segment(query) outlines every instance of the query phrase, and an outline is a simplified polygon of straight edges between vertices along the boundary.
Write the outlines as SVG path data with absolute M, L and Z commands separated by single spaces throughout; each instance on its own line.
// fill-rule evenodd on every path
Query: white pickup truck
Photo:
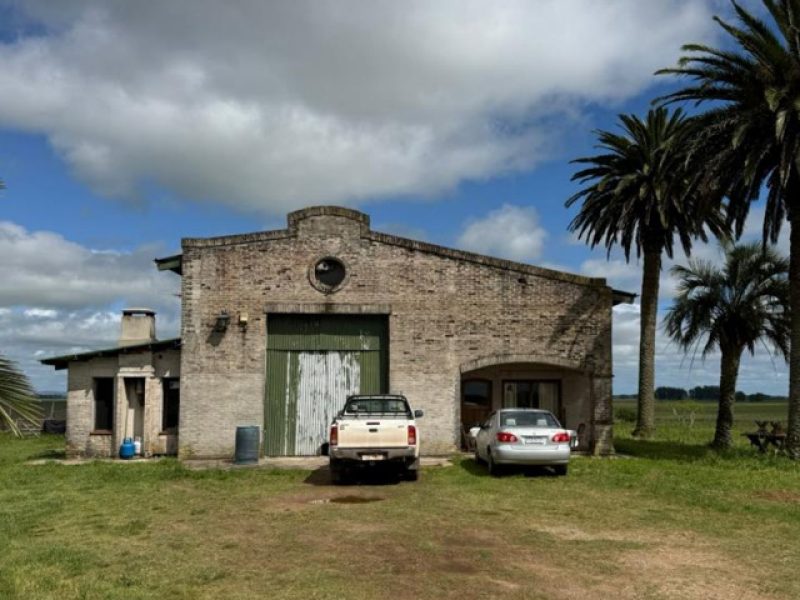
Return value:
M 367 466 L 390 465 L 400 469 L 407 480 L 418 479 L 419 461 L 419 431 L 415 420 L 423 416 L 423 410 L 412 411 L 406 398 L 401 395 L 356 395 L 348 397 L 343 409 L 338 413 L 331 426 L 328 451 L 332 483 L 342 483 L 346 478 L 350 469 Z

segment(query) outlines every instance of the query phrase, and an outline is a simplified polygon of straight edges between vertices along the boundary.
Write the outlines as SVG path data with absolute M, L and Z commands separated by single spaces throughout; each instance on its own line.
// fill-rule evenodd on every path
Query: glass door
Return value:
M 516 381 L 503 381 L 503 408 L 539 408 L 547 410 L 558 416 L 560 409 L 560 382 L 556 380 L 516 380 Z

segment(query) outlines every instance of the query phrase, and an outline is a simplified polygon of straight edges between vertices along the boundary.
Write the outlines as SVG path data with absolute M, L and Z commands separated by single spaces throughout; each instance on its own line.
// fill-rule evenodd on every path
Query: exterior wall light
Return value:
M 227 312 L 223 310 L 219 315 L 217 315 L 213 330 L 220 333 L 224 332 L 227 330 L 230 320 L 230 316 Z

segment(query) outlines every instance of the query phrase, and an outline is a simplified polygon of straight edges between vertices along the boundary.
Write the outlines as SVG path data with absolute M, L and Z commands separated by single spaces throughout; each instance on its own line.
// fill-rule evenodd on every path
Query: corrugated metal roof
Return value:
M 98 357 L 115 356 L 121 354 L 127 354 L 145 351 L 156 351 L 174 348 L 179 348 L 181 344 L 181 338 L 172 338 L 170 339 L 126 346 L 120 346 L 112 348 L 59 356 L 44 359 L 40 361 L 43 364 L 53 366 L 58 370 L 67 368 L 69 362 L 78 361 L 83 361 Z

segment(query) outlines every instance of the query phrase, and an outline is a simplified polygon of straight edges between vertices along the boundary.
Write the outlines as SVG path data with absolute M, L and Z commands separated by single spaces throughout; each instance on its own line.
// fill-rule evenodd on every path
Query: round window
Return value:
M 331 290 L 340 286 L 345 279 L 346 275 L 345 265 L 337 258 L 327 257 L 320 260 L 315 264 L 313 276 L 316 282 L 322 287 Z

